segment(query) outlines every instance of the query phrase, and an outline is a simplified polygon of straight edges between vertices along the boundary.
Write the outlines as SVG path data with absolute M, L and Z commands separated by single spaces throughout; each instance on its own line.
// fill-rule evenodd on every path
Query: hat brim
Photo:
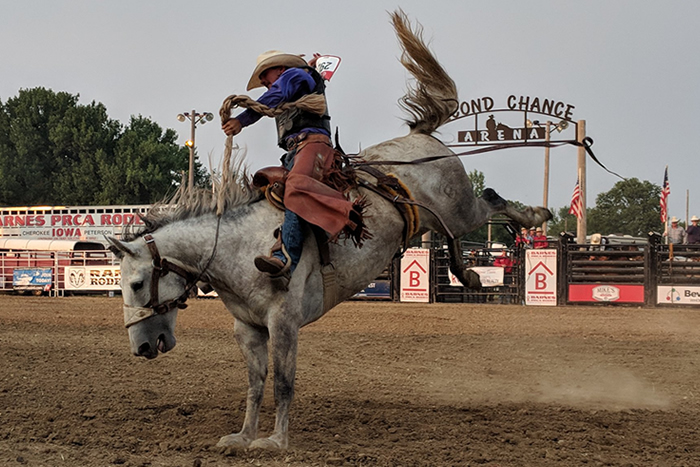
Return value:
M 263 85 L 260 80 L 260 75 L 268 69 L 276 67 L 283 66 L 290 68 L 307 66 L 306 61 L 298 55 L 288 54 L 279 54 L 267 58 L 259 63 L 257 65 L 247 85 L 247 90 L 249 91 L 258 87 L 262 87 Z

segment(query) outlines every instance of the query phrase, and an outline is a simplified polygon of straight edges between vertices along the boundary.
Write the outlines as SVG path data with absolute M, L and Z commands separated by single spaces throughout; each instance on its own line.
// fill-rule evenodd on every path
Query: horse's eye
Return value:
M 143 288 L 143 281 L 138 281 L 140 282 L 135 282 L 131 284 L 131 287 L 134 292 L 137 292 Z

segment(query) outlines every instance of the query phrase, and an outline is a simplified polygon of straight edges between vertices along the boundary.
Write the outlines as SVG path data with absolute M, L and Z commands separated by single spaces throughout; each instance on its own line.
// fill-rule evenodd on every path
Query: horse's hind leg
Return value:
M 516 209 L 491 188 L 486 188 L 480 198 L 475 199 L 476 206 L 472 212 L 473 217 L 467 220 L 473 224 L 465 227 L 470 231 L 480 227 L 494 214 L 504 214 L 524 226 L 529 227 L 540 224 L 552 218 L 552 214 L 547 208 L 526 206 L 522 211 Z M 477 291 L 481 286 L 478 274 L 466 269 L 462 257 L 461 243 L 458 237 L 448 241 L 448 245 L 450 256 L 450 270 L 460 281 L 466 287 Z
M 236 319 L 234 327 L 234 334 L 246 362 L 248 371 L 248 387 L 245 418 L 240 432 L 228 435 L 221 438 L 216 446 L 231 446 L 239 448 L 246 448 L 256 439 L 257 433 L 260 407 L 262 402 L 267 371 L 268 357 L 267 351 L 268 335 L 267 329 L 252 327 Z
M 511 219 L 517 222 L 522 226 L 527 227 L 533 227 L 551 219 L 553 217 L 551 212 L 546 207 L 540 207 L 526 206 L 521 212 L 506 201 L 492 189 L 488 188 L 484 190 L 481 198 L 489 204 L 493 210 L 493 214 L 504 214 Z
M 475 290 L 479 290 L 481 286 L 479 276 L 475 272 L 466 269 L 463 261 L 462 254 L 461 241 L 458 239 L 453 239 L 448 241 L 448 246 L 450 258 L 450 270 L 460 281 L 463 285 L 469 289 Z

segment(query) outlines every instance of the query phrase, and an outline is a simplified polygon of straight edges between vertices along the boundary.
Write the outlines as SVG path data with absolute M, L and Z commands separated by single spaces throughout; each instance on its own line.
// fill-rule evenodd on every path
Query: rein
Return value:
M 150 233 L 143 236 L 152 258 L 153 269 L 151 278 L 150 293 L 150 299 L 143 307 L 124 306 L 125 316 L 125 328 L 129 327 L 152 316 L 164 314 L 175 309 L 183 309 L 187 307 L 186 301 L 190 294 L 211 264 L 215 256 L 218 243 L 221 219 L 218 215 L 214 246 L 211 254 L 205 266 L 196 276 L 183 268 L 161 256 L 156 245 L 155 240 Z M 170 272 L 172 272 L 184 278 L 187 282 L 183 293 L 175 299 L 167 300 L 161 303 L 157 303 L 159 294 L 159 280 Z
M 595 155 L 591 148 L 594 142 L 591 137 L 585 137 L 582 142 L 571 140 L 556 142 L 539 141 L 519 143 L 506 143 L 487 146 L 476 149 L 455 153 L 432 156 L 417 159 L 410 161 L 353 161 L 352 163 L 357 169 L 362 166 L 379 165 L 409 165 L 425 163 L 446 158 L 464 156 L 475 155 L 502 149 L 529 147 L 557 147 L 567 145 L 571 145 L 580 147 L 584 147 L 589 157 L 607 172 L 618 177 L 623 180 L 627 179 L 610 170 L 601 163 Z

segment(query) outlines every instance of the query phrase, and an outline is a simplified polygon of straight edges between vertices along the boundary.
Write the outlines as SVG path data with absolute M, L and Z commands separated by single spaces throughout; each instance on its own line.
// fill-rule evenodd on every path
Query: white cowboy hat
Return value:
M 700 220 L 698 217 L 694 215 L 694 216 L 691 217 L 691 221 L 696 221 Z
M 537 227 L 536 230 L 536 232 L 543 232 L 543 229 L 541 227 Z
M 678 220 L 674 215 L 671 219 L 671 223 L 678 223 Z
M 258 56 L 256 66 L 248 83 L 247 90 L 250 90 L 262 86 L 260 79 L 261 74 L 268 69 L 276 67 L 283 66 L 290 68 L 307 66 L 306 61 L 299 55 L 288 54 L 278 50 L 271 50 L 265 52 Z
M 599 245 L 601 242 L 602 238 L 601 234 L 597 233 L 593 234 L 592 234 L 590 238 L 590 243 L 595 245 Z

